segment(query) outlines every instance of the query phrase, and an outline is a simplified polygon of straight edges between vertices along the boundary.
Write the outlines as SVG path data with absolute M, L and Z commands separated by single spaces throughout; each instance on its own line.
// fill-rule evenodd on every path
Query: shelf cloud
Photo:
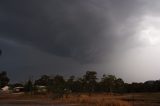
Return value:
M 21 66 L 33 60 L 43 56 L 39 54 L 43 53 L 42 52 L 46 55 L 43 57 L 51 56 L 55 56 L 66 59 L 71 59 L 70 63 L 75 65 L 74 63 L 78 64 L 77 71 L 81 66 L 91 66 L 87 64 L 104 64 L 100 70 L 104 70 L 108 67 L 112 66 L 111 63 L 112 60 L 115 68 L 119 58 L 129 51 L 128 55 L 133 54 L 134 56 L 137 55 L 129 52 L 136 50 L 140 48 L 145 48 L 146 52 L 146 42 L 148 38 L 142 36 L 140 33 L 149 28 L 143 27 L 149 23 L 153 21 L 150 20 L 151 18 L 145 21 L 146 17 L 159 17 L 159 8 L 160 2 L 157 0 L 153 1 L 145 0 L 82 0 L 13 0 L 0 0 L 0 39 L 1 43 L 2 53 L 3 55 L 3 50 L 8 51 L 17 51 L 21 56 L 17 56 L 18 61 L 16 64 L 19 64 L 23 59 L 24 63 Z M 7 54 L 11 60 L 15 59 L 11 52 Z M 8 60 L 2 55 L 0 64 Z M 35 56 L 37 53 L 39 57 L 33 58 L 31 52 L 35 51 Z M 48 64 L 54 61 L 54 59 L 48 60 L 43 58 Z M 156 27 L 152 22 L 150 26 Z M 121 60 L 127 60 L 126 56 Z M 127 71 L 131 69 L 126 66 Z M 133 59 L 128 59 L 127 63 Z M 20 61 L 18 58 L 24 58 Z M 123 72 L 114 71 L 118 73 L 122 73 Z M 160 39 L 155 37 L 152 39 Z M 16 70 L 15 66 L 13 70 Z M 61 69 L 62 71 L 66 69 Z M 25 56 L 29 58 L 25 58 Z M 85 68 L 88 69 L 89 67 Z

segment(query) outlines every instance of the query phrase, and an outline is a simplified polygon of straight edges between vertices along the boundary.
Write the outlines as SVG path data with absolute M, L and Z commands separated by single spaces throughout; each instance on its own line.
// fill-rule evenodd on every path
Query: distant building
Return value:
M 4 93 L 9 93 L 9 86 L 5 86 L 1 88 L 1 92 Z
M 24 92 L 24 87 L 15 87 L 13 90 L 14 93 L 20 93 Z
M 42 86 L 38 85 L 34 87 L 36 87 L 36 92 L 39 93 L 46 93 L 47 91 L 47 87 L 46 86 Z

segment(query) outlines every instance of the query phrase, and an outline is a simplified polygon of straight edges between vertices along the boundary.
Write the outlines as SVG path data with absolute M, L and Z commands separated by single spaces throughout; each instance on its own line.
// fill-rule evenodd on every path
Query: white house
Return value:
M 17 93 L 24 92 L 24 87 L 15 87 L 13 90 L 14 93 Z
M 5 86 L 1 88 L 1 91 L 5 93 L 9 93 L 9 86 Z

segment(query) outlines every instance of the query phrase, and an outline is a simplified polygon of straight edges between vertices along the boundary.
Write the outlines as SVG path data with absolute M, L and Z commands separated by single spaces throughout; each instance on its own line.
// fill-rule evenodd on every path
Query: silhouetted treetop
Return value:
M 0 74 L 0 88 L 4 87 L 5 86 L 9 83 L 10 79 L 8 78 L 7 73 L 6 71 L 2 71 Z

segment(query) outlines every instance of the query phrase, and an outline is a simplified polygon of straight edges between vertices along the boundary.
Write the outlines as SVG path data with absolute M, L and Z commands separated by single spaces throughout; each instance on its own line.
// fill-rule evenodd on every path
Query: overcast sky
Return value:
M 156 80 L 160 79 L 160 10 L 160 0 L 0 0 L 0 49 L 2 50 L 2 54 L 0 58 L 0 70 L 6 70 L 8 73 L 11 80 L 19 82 L 27 79 L 32 76 L 36 78 L 44 74 L 52 75 L 59 74 L 66 76 L 74 75 L 79 76 L 83 74 L 88 70 L 92 70 L 97 71 L 99 76 L 103 74 L 113 74 L 123 79 L 127 82 L 139 82 L 149 80 Z

